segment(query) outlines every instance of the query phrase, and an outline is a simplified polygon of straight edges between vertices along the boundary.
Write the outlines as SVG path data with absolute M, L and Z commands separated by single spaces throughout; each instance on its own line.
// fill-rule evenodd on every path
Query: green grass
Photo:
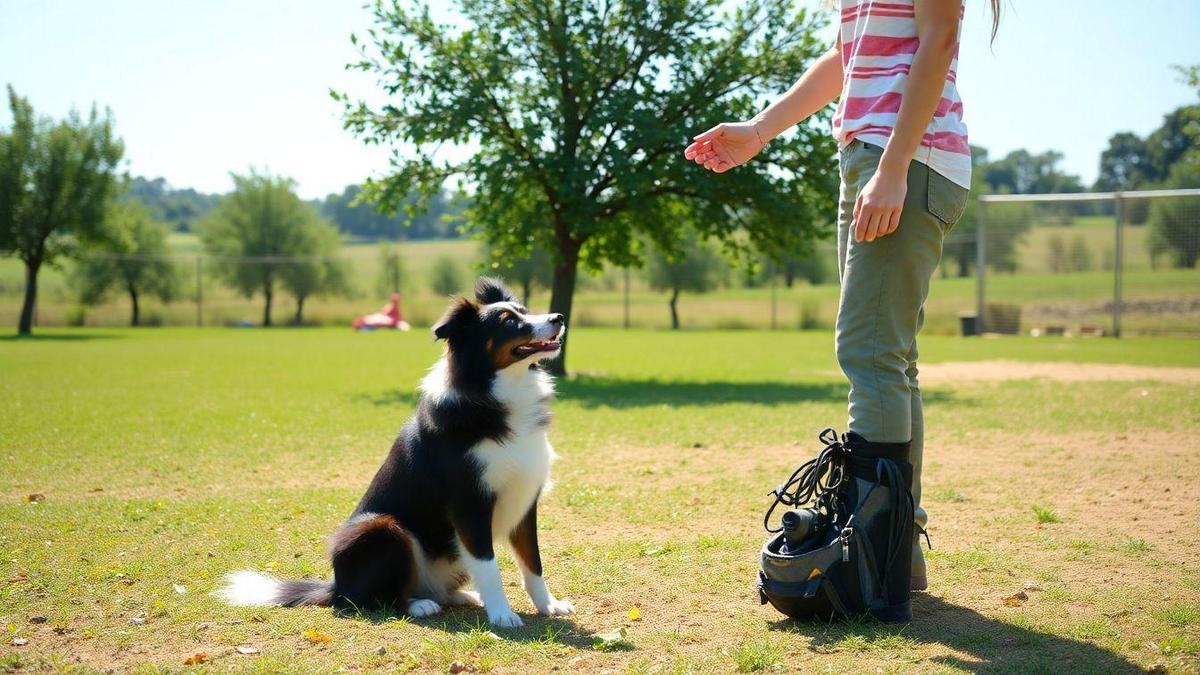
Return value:
M 1039 524 L 1050 524 L 1061 523 L 1062 519 L 1059 515 L 1056 510 L 1051 507 L 1046 506 L 1034 505 L 1032 508 Z
M 200 651 L 214 670 L 301 671 L 372 670 L 445 672 L 455 661 L 483 671 L 771 672 L 778 662 L 785 670 L 1038 670 L 1060 662 L 1088 672 L 1124 672 L 1161 663 L 1177 671 L 1195 667 L 1200 578 L 1187 561 L 1197 532 L 1200 472 L 1194 460 L 1200 389 L 1181 381 L 1102 382 L 922 380 L 926 407 L 926 492 L 934 550 L 927 555 L 934 592 L 915 601 L 916 622 L 903 628 L 863 623 L 794 625 L 756 603 L 753 586 L 765 493 L 816 450 L 815 432 L 845 420 L 845 393 L 828 332 L 572 330 L 568 341 L 573 375 L 559 382 L 552 439 L 561 457 L 539 518 L 548 579 L 557 594 L 575 601 L 579 614 L 566 620 L 530 616 L 510 562 L 501 563 L 508 594 L 528 624 L 518 631 L 493 630 L 471 609 L 415 621 L 388 611 L 341 617 L 321 608 L 235 609 L 209 596 L 227 570 L 250 568 L 292 577 L 329 575 L 323 538 L 348 514 L 415 401 L 414 386 L 440 350 L 426 332 L 354 334 L 341 330 L 168 329 L 43 330 L 32 339 L 0 338 L 0 624 L 0 669 L 174 670 Z M 984 339 L 928 337 L 920 345 L 926 362 L 1004 359 L 1199 367 L 1200 351 L 1188 340 Z M 1051 527 L 1038 527 L 1029 505 L 1050 504 L 1070 517 Z M 1045 586 L 1016 608 L 1001 602 L 1029 581 Z M 1153 500 L 1155 518 L 1133 522 L 1130 499 Z M 605 650 L 596 638 L 625 628 L 627 648 Z M 1151 491 L 1166 465 L 1172 473 L 1171 492 Z M 330 635 L 329 643 L 307 639 L 309 630 Z M 239 644 L 256 647 L 259 654 L 237 654 Z

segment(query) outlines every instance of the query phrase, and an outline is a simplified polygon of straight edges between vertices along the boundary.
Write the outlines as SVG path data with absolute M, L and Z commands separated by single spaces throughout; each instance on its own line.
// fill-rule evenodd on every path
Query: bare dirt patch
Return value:
M 922 384 L 952 384 L 965 381 L 999 381 L 1041 378 L 1061 382 L 1149 381 L 1189 384 L 1200 384 L 1200 368 L 1177 368 L 1114 364 L 1010 361 L 1006 360 L 989 360 L 969 362 L 948 362 L 921 366 L 920 373 Z

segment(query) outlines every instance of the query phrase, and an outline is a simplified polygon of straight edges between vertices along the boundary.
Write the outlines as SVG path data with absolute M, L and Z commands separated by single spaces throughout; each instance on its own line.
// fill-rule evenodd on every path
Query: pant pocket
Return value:
M 929 212 L 944 224 L 944 232 L 949 232 L 961 217 L 965 209 L 968 196 L 968 190 L 950 180 L 933 169 L 926 167 L 928 172 L 927 191 L 927 208 Z

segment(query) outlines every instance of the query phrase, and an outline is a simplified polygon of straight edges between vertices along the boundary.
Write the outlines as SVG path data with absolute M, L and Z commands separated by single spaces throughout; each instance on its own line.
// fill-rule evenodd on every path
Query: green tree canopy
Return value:
M 333 94 L 346 104 L 345 125 L 369 144 L 405 144 L 406 152 L 393 154 L 393 174 L 365 187 L 384 208 L 397 209 L 412 192 L 434 196 L 449 177 L 457 176 L 475 188 L 468 226 L 517 258 L 539 244 L 555 255 L 550 311 L 570 316 L 579 265 L 597 271 L 606 261 L 623 266 L 639 262 L 639 238 L 647 238 L 663 249 L 674 250 L 688 227 L 723 239 L 727 246 L 783 251 L 828 229 L 837 185 L 833 142 L 822 119 L 806 124 L 737 171 L 716 177 L 680 156 L 688 138 L 720 121 L 749 118 L 771 97 L 786 89 L 828 45 L 819 33 L 823 23 L 791 0 L 748 0 L 734 7 L 718 0 L 567 0 L 551 3 L 522 0 L 457 0 L 458 20 L 453 26 L 437 24 L 419 0 L 375 3 L 374 25 L 356 68 L 373 74 L 389 95 L 380 107 Z M 464 159 L 437 150 L 449 144 L 477 148 Z M 554 370 L 565 370 L 565 351 Z
M 110 204 L 105 222 L 105 237 L 101 240 L 82 247 L 80 258 L 71 275 L 71 282 L 83 304 L 94 305 L 104 301 L 115 288 L 127 293 L 131 304 L 130 326 L 140 326 L 140 298 L 152 295 L 167 303 L 178 297 L 180 284 L 177 270 L 168 256 L 167 230 L 164 225 L 151 219 L 146 208 L 138 202 L 125 199 Z
M 718 250 L 694 233 L 687 233 L 682 244 L 668 251 L 653 247 L 646 266 L 646 277 L 651 289 L 670 292 L 668 303 L 673 329 L 680 329 L 680 324 L 677 304 L 681 292 L 705 293 L 715 289 L 721 282 L 727 269 L 727 262 Z
M 80 243 L 101 237 L 105 211 L 116 182 L 118 167 L 124 151 L 122 142 L 115 136 L 110 113 L 101 117 L 94 107 L 86 120 L 74 112 L 60 122 L 36 117 L 28 100 L 18 96 L 10 85 L 8 93 L 13 122 L 10 130 L 0 131 L 0 254 L 15 255 L 24 262 L 26 287 L 18 328 L 19 335 L 31 333 L 37 294 L 38 274 L 43 264 L 52 264 L 61 256 L 73 253 Z
M 263 326 L 270 326 L 273 298 L 288 266 L 321 254 L 322 239 L 311 232 L 321 227 L 319 216 L 313 207 L 299 199 L 294 190 L 294 180 L 261 174 L 252 171 L 247 175 L 233 175 L 234 188 L 200 224 L 200 233 L 206 252 L 214 257 L 218 275 L 247 298 L 262 292 L 264 299 Z

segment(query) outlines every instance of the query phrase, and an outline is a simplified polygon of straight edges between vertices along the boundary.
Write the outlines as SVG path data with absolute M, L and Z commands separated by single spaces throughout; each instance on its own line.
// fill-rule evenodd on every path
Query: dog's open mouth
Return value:
M 515 355 L 522 357 L 541 352 L 549 352 L 561 349 L 561 340 L 557 338 L 548 340 L 536 340 L 516 346 L 513 351 Z

